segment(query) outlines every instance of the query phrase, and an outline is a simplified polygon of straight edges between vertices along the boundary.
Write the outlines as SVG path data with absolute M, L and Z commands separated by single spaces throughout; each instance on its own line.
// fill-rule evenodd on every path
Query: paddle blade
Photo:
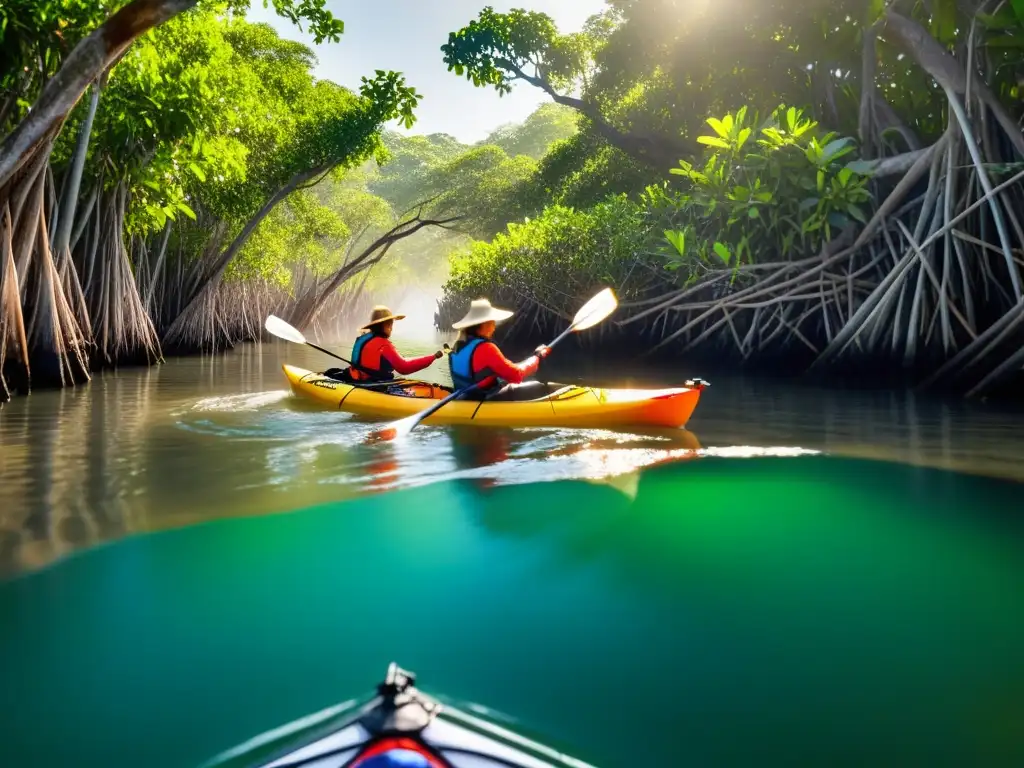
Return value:
M 274 315 L 269 315 L 265 322 L 265 329 L 273 335 L 288 341 L 299 344 L 306 344 L 307 342 L 303 334 L 295 328 L 280 318 Z
M 610 288 L 605 288 L 584 305 L 575 315 L 572 326 L 573 331 L 580 331 L 594 326 L 601 322 L 614 312 L 618 305 L 617 299 Z
M 420 414 L 419 413 L 388 424 L 372 433 L 370 437 L 370 442 L 387 441 L 401 439 L 409 435 L 413 429 L 417 426 L 420 420 Z

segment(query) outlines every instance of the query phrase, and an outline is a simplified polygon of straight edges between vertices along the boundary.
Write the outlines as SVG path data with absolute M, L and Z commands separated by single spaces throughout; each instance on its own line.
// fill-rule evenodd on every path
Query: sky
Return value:
M 319 61 L 314 75 L 356 90 L 363 75 L 371 77 L 376 69 L 401 71 L 422 96 L 412 134 L 449 133 L 466 144 L 481 140 L 502 123 L 520 122 L 548 99 L 540 90 L 519 82 L 510 94 L 500 98 L 492 88 L 475 88 L 471 82 L 446 70 L 439 47 L 447 42 L 448 33 L 462 28 L 489 4 L 501 13 L 516 7 L 547 13 L 562 32 L 578 31 L 588 17 L 604 9 L 604 0 L 520 0 L 508 3 L 497 0 L 363 0 L 355 2 L 327 0 L 326 7 L 345 22 L 345 31 L 339 42 L 314 45 L 311 37 L 255 0 L 246 16 L 250 21 L 270 23 L 282 37 L 306 43 L 316 51 Z M 388 127 L 401 130 L 396 124 Z

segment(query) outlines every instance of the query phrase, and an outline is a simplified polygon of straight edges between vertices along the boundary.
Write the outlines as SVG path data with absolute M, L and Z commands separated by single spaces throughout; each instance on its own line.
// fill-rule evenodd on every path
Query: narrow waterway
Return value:
M 248 345 L 221 357 L 172 358 L 161 366 L 102 374 L 86 387 L 34 393 L 0 408 L 0 575 L 36 568 L 80 547 L 126 535 L 219 518 L 271 513 L 388 489 L 458 478 L 501 484 L 615 476 L 662 461 L 691 457 L 696 447 L 711 455 L 738 457 L 820 451 L 836 456 L 870 458 L 1024 481 L 1024 414 L 985 405 L 920 401 L 906 393 L 835 392 L 753 379 L 713 379 L 686 431 L 645 435 L 573 430 L 494 430 L 421 428 L 400 444 L 366 444 L 374 425 L 309 405 L 291 394 L 281 371 L 283 361 L 318 370 L 331 363 L 321 354 L 302 346 L 276 344 Z M 427 371 L 424 378 L 450 382 L 442 361 Z M 674 382 L 647 373 L 642 383 L 658 387 Z M 404 344 L 413 351 L 436 349 L 422 340 Z M 571 374 L 554 366 L 554 379 L 568 380 Z
M 423 427 L 402 443 L 366 443 L 372 425 L 304 404 L 286 391 L 281 362 L 322 369 L 324 357 L 299 347 L 271 344 L 97 377 L 87 388 L 32 394 L 0 410 L 0 765 L 189 767 L 258 732 L 369 690 L 392 659 L 418 672 L 426 689 L 505 712 L 529 732 L 599 765 L 1024 765 L 1024 609 L 1024 421 L 1019 413 L 986 406 L 923 401 L 906 394 L 830 392 L 750 379 L 713 379 L 686 431 L 643 434 L 564 430 L 459 430 Z

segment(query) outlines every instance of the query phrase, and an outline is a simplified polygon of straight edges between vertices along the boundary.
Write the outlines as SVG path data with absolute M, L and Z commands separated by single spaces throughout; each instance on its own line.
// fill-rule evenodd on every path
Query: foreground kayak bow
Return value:
M 361 706 L 351 702 L 327 710 L 257 737 L 209 762 L 204 768 L 381 768 L 595 768 L 474 716 L 441 704 L 415 688 L 415 676 L 391 663 L 385 681 L 378 686 L 377 696 Z

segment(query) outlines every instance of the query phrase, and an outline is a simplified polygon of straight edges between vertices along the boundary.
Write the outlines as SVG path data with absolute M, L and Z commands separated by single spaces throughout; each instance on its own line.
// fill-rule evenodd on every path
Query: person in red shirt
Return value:
M 345 371 L 353 382 L 369 382 L 391 381 L 395 379 L 395 373 L 405 376 L 415 373 L 428 367 L 437 359 L 441 358 L 444 353 L 439 351 L 431 355 L 409 359 L 403 358 L 390 340 L 394 325 L 394 321 L 404 319 L 405 315 L 395 315 L 386 306 L 377 306 L 372 311 L 371 318 L 354 344 L 351 357 L 352 365 Z
M 462 332 L 449 357 L 450 369 L 454 387 L 457 391 L 479 383 L 478 388 L 464 397 L 470 400 L 485 400 L 510 398 L 514 389 L 537 371 L 540 361 L 550 353 L 550 349 L 542 345 L 537 348 L 534 355 L 521 363 L 514 363 L 507 359 L 492 339 L 498 323 L 512 316 L 513 312 L 493 307 L 487 299 L 473 300 L 468 315 L 451 327 Z

